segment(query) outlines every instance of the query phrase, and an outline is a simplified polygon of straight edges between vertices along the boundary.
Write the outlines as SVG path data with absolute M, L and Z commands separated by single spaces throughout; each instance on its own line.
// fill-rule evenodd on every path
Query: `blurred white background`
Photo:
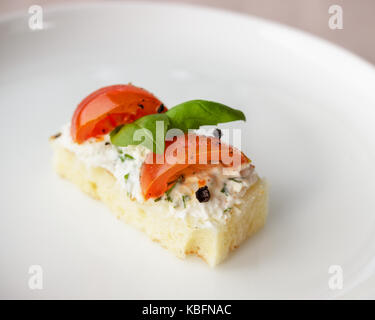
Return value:
M 162 2 L 187 3 L 220 8 L 258 16 L 285 24 L 304 30 L 335 43 L 361 56 L 365 59 L 374 64 L 375 62 L 375 39 L 374 35 L 375 27 L 375 0 L 167 0 Z M 59 4 L 66 4 L 79 1 L 67 0 L 0 0 L 0 14 L 14 11 L 27 10 L 30 5 L 37 4 L 44 6 Z M 334 4 L 342 6 L 343 12 L 343 18 L 344 24 L 342 29 L 331 30 L 328 26 L 328 21 L 329 17 L 328 8 Z M 107 1 L 105 0 L 80 0 L 82 2 Z M 126 0 L 116 0 L 119 1 L 128 1 Z M 147 0 L 153 2 L 156 0 Z

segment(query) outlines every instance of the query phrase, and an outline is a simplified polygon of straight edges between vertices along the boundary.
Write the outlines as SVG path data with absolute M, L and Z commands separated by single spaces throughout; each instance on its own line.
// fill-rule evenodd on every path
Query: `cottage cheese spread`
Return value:
M 236 214 L 236 205 L 241 204 L 241 199 L 250 186 L 256 182 L 258 178 L 251 163 L 241 165 L 240 169 L 227 173 L 220 165 L 203 172 L 198 172 L 194 175 L 187 177 L 182 181 L 176 183 L 172 190 L 155 201 L 160 201 L 167 205 L 169 213 L 183 219 L 196 218 L 209 226 L 211 221 L 218 221 L 225 222 L 232 214 Z M 140 173 L 143 162 L 150 151 L 142 146 L 117 147 L 111 144 L 109 135 L 105 135 L 100 139 L 92 138 L 81 144 L 74 143 L 70 134 L 70 125 L 66 124 L 62 129 L 60 138 L 55 141 L 73 153 L 88 166 L 101 167 L 111 172 L 128 196 L 141 203 L 146 202 L 141 192 L 140 179 Z M 206 202 L 200 202 L 196 199 L 195 194 L 202 182 L 207 185 L 210 193 L 210 199 Z M 146 201 L 154 202 L 155 198 Z

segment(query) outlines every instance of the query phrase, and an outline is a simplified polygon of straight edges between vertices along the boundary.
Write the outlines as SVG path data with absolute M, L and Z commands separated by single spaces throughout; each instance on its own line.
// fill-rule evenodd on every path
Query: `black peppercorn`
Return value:
M 216 128 L 213 132 L 214 137 L 219 138 L 217 139 L 221 139 L 222 135 L 222 131 L 218 128 Z
M 162 104 L 158 107 L 157 111 L 158 113 L 162 113 L 164 110 L 164 104 Z
M 209 187 L 205 186 L 198 189 L 195 194 L 198 201 L 201 202 L 205 202 L 209 201 L 210 197 L 210 193 L 208 188 Z
M 138 104 L 138 107 L 142 109 L 144 109 L 144 108 L 143 104 Z
M 60 131 L 59 133 L 55 134 L 56 135 L 51 136 L 51 139 L 56 139 L 60 137 L 62 135 Z

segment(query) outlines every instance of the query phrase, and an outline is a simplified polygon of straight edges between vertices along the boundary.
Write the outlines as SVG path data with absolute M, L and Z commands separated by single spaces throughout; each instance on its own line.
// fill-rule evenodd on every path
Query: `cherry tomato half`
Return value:
M 156 159 L 157 155 L 153 153 L 150 153 L 143 164 L 141 170 L 140 180 L 142 193 L 145 199 L 159 197 L 172 186 L 171 182 L 175 181 L 180 176 L 188 176 L 202 170 L 206 170 L 211 167 L 219 165 L 224 166 L 236 165 L 233 163 L 225 163 L 222 161 L 231 160 L 228 158 L 224 159 L 222 151 L 225 148 L 228 152 L 228 157 L 238 156 L 241 164 L 251 162 L 240 150 L 225 144 L 215 137 L 210 137 L 200 136 L 193 134 L 186 134 L 175 141 L 171 142 L 167 141 L 165 147 L 164 159 L 163 163 L 157 163 Z M 175 164 L 167 160 L 170 145 L 174 151 L 181 147 L 185 152 L 176 153 Z M 200 160 L 202 155 L 205 160 L 203 164 Z M 195 159 L 193 165 L 190 160 Z
M 92 137 L 96 137 L 108 133 L 118 126 L 126 123 L 130 123 L 143 116 L 159 112 L 164 112 L 167 110 L 159 99 L 144 89 L 128 84 L 126 85 L 115 85 L 109 86 L 96 90 L 84 99 L 77 107 L 74 113 L 71 124 L 71 134 L 74 142 L 81 143 Z

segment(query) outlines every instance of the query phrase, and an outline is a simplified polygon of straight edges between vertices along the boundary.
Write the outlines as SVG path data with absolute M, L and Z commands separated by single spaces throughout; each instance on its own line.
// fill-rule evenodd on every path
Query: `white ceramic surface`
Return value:
M 336 47 L 291 29 L 241 15 L 186 6 L 108 3 L 99 5 L 44 10 L 45 30 L 29 31 L 27 12 L 0 19 L 0 139 L 1 147 L 0 170 L 0 298 L 6 298 L 240 298 L 298 298 L 375 297 L 373 275 L 375 267 L 375 173 L 374 166 L 375 72 L 372 66 Z M 242 108 L 249 120 L 240 126 L 243 131 L 243 149 L 253 160 L 260 174 L 267 177 L 271 186 L 270 211 L 266 227 L 234 253 L 225 263 L 212 270 L 197 258 L 180 261 L 136 230 L 116 220 L 105 206 L 81 193 L 76 187 L 56 176 L 50 165 L 51 155 L 48 138 L 70 119 L 76 105 L 85 95 L 103 85 L 130 82 L 146 88 L 158 95 L 169 106 L 192 98 L 206 98 Z M 330 265 L 340 265 L 344 272 L 344 289 L 332 291 L 328 286 Z M 28 284 L 30 264 L 43 267 L 43 290 L 30 290 Z

